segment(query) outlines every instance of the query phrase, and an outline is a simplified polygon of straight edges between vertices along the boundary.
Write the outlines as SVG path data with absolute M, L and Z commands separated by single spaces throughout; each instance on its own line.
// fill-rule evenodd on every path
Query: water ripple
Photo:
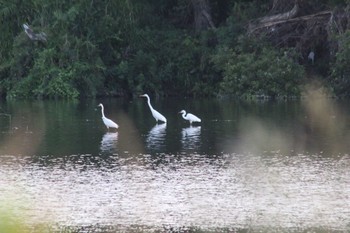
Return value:
M 150 155 L 143 155 L 131 157 L 79 155 L 68 156 L 63 158 L 47 157 L 36 158 L 8 156 L 0 156 L 0 203 L 9 203 L 6 208 L 12 208 L 17 216 L 25 216 L 28 222 L 63 227 L 74 227 L 80 229 L 92 227 L 106 231 L 110 229 L 146 230 L 199 228 L 204 229 L 242 229 L 259 230 L 267 228 L 296 230 L 315 228 L 344 231 L 349 229 L 350 213 L 350 159 L 347 155 L 335 158 L 328 158 L 310 155 L 282 156 L 277 153 L 271 155 L 227 154 L 209 158 L 204 155 L 194 154 L 185 156 L 164 154 L 156 158 Z

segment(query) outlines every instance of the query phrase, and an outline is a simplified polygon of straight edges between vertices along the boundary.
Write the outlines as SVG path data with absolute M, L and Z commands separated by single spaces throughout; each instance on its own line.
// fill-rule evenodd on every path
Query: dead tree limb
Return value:
M 305 21 L 313 19 L 318 19 L 326 17 L 330 17 L 332 15 L 332 11 L 322 11 L 324 12 L 319 12 L 315 14 L 310 15 L 302 16 L 295 18 L 282 19 L 271 21 L 273 20 L 266 21 L 261 23 L 253 28 L 250 28 L 249 30 L 249 34 L 254 33 L 259 30 L 275 26 L 281 24 L 292 23 L 300 21 Z
M 267 23 L 269 22 L 283 20 L 287 20 L 296 16 L 298 12 L 299 8 L 298 4 L 295 4 L 293 8 L 289 11 L 284 13 L 279 14 L 270 16 L 266 16 L 257 20 L 261 24 Z
M 256 19 L 250 22 L 247 32 L 250 35 L 256 37 L 263 37 L 268 39 L 270 43 L 280 48 L 294 48 L 306 63 L 309 55 L 311 51 L 317 59 L 331 60 L 335 58 L 335 54 L 341 46 L 339 41 L 335 39 L 335 35 L 339 35 L 344 33 L 350 29 L 350 4 L 345 7 L 337 7 L 331 10 L 328 8 L 309 8 L 310 4 L 305 0 L 296 0 L 292 2 L 285 0 L 274 0 L 271 12 L 275 12 L 271 15 Z M 286 8 L 290 9 L 294 3 L 292 10 L 285 11 Z M 278 10 L 285 13 L 275 14 Z

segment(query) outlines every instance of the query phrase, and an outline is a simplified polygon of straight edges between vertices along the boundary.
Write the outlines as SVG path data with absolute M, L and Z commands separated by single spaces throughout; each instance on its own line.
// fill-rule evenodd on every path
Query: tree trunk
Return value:
M 215 26 L 212 20 L 210 12 L 210 8 L 208 0 L 191 0 L 192 6 L 193 6 L 194 18 L 194 26 L 196 31 L 204 30 L 210 28 L 215 28 Z

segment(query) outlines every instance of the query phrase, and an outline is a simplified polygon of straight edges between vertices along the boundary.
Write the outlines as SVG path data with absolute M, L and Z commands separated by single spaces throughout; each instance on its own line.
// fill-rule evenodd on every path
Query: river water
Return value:
M 144 232 L 262 232 L 350 232 L 350 106 L 348 101 L 313 98 L 294 101 L 279 101 L 243 102 L 228 100 L 205 99 L 200 100 L 167 98 L 160 100 L 151 99 L 153 107 L 167 117 L 167 124 L 156 124 L 144 99 L 109 99 L 74 101 L 9 101 L 0 103 L 0 217 L 35 232 Z M 100 110 L 97 106 L 100 102 L 105 105 L 105 115 L 119 124 L 119 130 L 108 130 L 103 124 Z M 177 113 L 183 109 L 199 116 L 203 121 L 191 126 Z

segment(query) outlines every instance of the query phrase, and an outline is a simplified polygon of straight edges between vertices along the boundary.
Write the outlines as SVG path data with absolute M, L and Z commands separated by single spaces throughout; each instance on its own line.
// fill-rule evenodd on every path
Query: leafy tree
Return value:
M 300 92 L 299 88 L 304 75 L 303 67 L 299 65 L 295 62 L 295 56 L 292 51 L 285 52 L 274 49 L 271 47 L 263 44 L 259 47 L 250 46 L 250 44 L 257 44 L 253 42 L 249 43 L 247 38 L 243 38 L 243 43 L 235 49 L 223 47 L 213 59 L 218 69 L 223 72 L 222 91 L 222 95 L 230 95 L 238 97 L 250 98 L 255 97 L 286 97 L 299 96 Z
M 339 43 L 340 47 L 336 55 L 336 59 L 333 63 L 330 77 L 329 78 L 329 82 L 333 88 L 334 93 L 338 96 L 349 96 L 350 82 L 350 31 L 346 31 L 343 35 L 339 36 Z
M 83 0 L 42 0 L 12 1 L 0 0 L 0 29 L 1 33 L 0 46 L 0 96 L 31 98 L 74 98 L 86 96 L 129 95 L 139 92 L 151 92 L 163 95 L 212 96 L 219 93 L 241 96 L 265 95 L 278 97 L 298 95 L 303 76 L 304 52 L 312 47 L 313 40 L 305 40 L 304 49 L 295 50 L 288 48 L 301 43 L 294 43 L 299 37 L 293 37 L 293 43 L 284 39 L 283 34 L 263 33 L 259 34 L 260 39 L 252 40 L 247 36 L 248 26 L 258 18 L 288 11 L 295 1 L 279 0 L 212 0 L 122 0 L 118 1 L 104 0 L 99 1 Z M 311 34 L 324 35 L 321 40 L 317 41 L 318 55 L 323 51 L 324 56 L 331 56 L 330 45 L 335 44 L 334 48 L 334 61 L 329 83 L 338 95 L 348 95 L 347 80 L 346 46 L 347 35 L 336 37 L 350 27 L 344 20 L 336 26 L 342 26 L 342 31 L 334 32 L 336 40 L 323 43 L 329 36 L 325 31 L 313 30 Z M 328 10 L 335 8 L 344 13 L 340 19 L 348 19 L 348 11 L 345 5 L 350 4 L 349 0 L 319 0 L 315 1 L 302 1 L 302 12 L 312 14 L 319 10 Z M 30 40 L 23 31 L 22 23 L 28 23 L 35 32 L 45 32 L 48 37 L 47 43 Z M 327 76 L 332 59 L 322 59 L 322 75 Z M 284 43 L 272 43 L 280 40 Z M 265 38 L 271 38 L 267 43 Z

